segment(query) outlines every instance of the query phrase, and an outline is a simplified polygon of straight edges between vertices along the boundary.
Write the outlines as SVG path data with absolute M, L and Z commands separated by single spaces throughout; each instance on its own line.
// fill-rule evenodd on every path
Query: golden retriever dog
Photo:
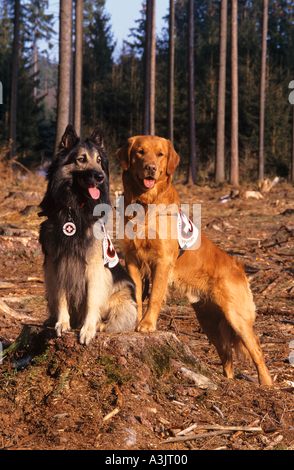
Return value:
M 172 176 L 180 159 L 169 140 L 153 136 L 139 136 L 131 138 L 116 154 L 123 168 L 123 177 L 125 214 L 130 214 L 128 207 L 132 204 L 143 208 L 143 227 L 137 227 L 138 236 L 132 237 L 126 236 L 126 227 L 135 215 L 125 215 L 125 234 L 122 243 L 127 269 L 136 285 L 136 298 L 138 306 L 138 322 L 137 331 L 142 332 L 154 332 L 162 303 L 169 286 L 173 289 L 179 286 L 194 308 L 198 320 L 203 330 L 218 352 L 223 366 L 224 375 L 229 378 L 233 378 L 232 346 L 238 352 L 251 356 L 257 370 L 260 384 L 271 385 L 272 381 L 265 363 L 258 339 L 252 330 L 255 318 L 255 307 L 247 278 L 242 264 L 221 250 L 202 233 L 200 233 L 201 241 L 197 249 L 182 250 L 176 237 L 172 237 L 170 231 L 166 238 L 160 237 L 158 231 L 160 214 L 163 208 L 174 204 L 179 213 L 180 203 L 178 194 L 172 183 Z M 152 204 L 159 208 L 156 214 L 156 237 L 148 238 L 148 209 Z M 146 314 L 142 316 L 142 281 L 146 278 L 151 279 L 151 291 Z M 172 217 L 167 217 L 169 230 Z

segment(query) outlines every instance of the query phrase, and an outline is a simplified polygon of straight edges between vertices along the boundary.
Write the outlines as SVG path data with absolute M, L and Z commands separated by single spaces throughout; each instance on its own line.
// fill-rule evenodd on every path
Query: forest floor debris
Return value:
M 278 182 L 259 199 L 235 197 L 223 204 L 222 200 L 233 188 L 176 184 L 182 203 L 201 204 L 203 229 L 208 237 L 224 250 L 244 263 L 257 308 L 255 331 L 260 340 L 267 365 L 274 380 L 274 387 L 262 387 L 258 384 L 254 365 L 235 357 L 235 376 L 232 381 L 223 377 L 221 363 L 216 351 L 202 331 L 187 301 L 176 295 L 163 306 L 156 333 L 147 336 L 137 333 L 128 335 L 128 348 L 124 335 L 98 334 L 89 348 L 79 345 L 75 331 L 57 339 L 41 326 L 48 314 L 42 272 L 43 257 L 38 241 L 38 206 L 45 189 L 45 180 L 28 177 L 29 184 L 22 179 L 18 186 L 7 181 L 0 190 L 0 341 L 7 352 L 0 367 L 0 449 L 86 449 L 181 450 L 212 449 L 265 450 L 294 448 L 294 369 L 289 357 L 294 334 L 294 188 L 289 184 Z M 35 337 L 34 347 L 25 341 L 13 351 L 13 345 L 26 324 Z M 146 341 L 155 341 L 156 336 L 170 343 L 161 343 L 151 356 L 142 356 L 142 350 L 148 350 Z M 214 387 L 196 385 L 197 375 L 205 377 Z M 112 202 L 121 184 L 115 180 L 111 182 Z M 113 241 L 122 260 L 119 242 Z M 242 192 L 258 189 L 244 186 Z M 172 346 L 178 342 L 179 349 L 176 353 Z

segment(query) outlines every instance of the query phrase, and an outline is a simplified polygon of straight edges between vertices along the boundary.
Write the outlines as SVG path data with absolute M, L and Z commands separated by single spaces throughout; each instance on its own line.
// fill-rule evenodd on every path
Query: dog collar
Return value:
M 42 211 L 38 213 L 38 217 L 42 217 L 46 216 L 49 217 L 47 212 L 46 211 Z M 63 205 L 66 207 L 68 208 L 66 209 L 72 210 L 72 207 L 67 205 L 65 201 L 63 201 Z M 80 209 L 85 206 L 86 202 L 83 202 L 78 208 Z
M 63 200 L 63 205 L 65 205 L 68 209 L 72 210 L 73 208 L 73 207 L 66 205 L 68 204 L 64 201 Z M 79 206 L 77 207 L 80 209 L 85 206 L 86 202 L 84 202 Z

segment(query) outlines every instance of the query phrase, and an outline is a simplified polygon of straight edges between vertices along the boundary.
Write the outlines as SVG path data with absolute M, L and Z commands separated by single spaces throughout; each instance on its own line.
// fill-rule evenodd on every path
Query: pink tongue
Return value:
M 155 180 L 151 180 L 145 179 L 143 180 L 145 187 L 149 188 L 153 188 L 153 187 L 155 184 Z
M 95 200 L 99 199 L 100 195 L 100 191 L 95 187 L 89 187 L 88 190 L 92 198 Z

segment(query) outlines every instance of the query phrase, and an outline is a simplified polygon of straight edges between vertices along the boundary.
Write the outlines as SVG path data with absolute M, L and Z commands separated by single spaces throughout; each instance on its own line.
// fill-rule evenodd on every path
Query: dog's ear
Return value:
M 61 141 L 59 145 L 59 150 L 63 149 L 70 150 L 76 145 L 80 142 L 80 138 L 78 137 L 76 132 L 74 128 L 70 123 L 66 128 L 66 129 L 61 139 Z
M 100 125 L 97 125 L 94 130 L 89 140 L 99 147 L 104 147 L 104 142 L 102 133 Z
M 130 158 L 131 150 L 134 140 L 133 138 L 130 138 L 126 144 L 121 148 L 117 150 L 116 155 L 116 156 L 121 163 L 122 166 L 124 170 L 128 170 L 128 169 L 130 166 Z
M 168 175 L 172 175 L 175 171 L 176 167 L 179 163 L 180 159 L 179 155 L 177 154 L 173 146 L 169 140 L 168 142 L 168 148 L 169 152 L 168 155 L 168 159 L 166 171 Z

